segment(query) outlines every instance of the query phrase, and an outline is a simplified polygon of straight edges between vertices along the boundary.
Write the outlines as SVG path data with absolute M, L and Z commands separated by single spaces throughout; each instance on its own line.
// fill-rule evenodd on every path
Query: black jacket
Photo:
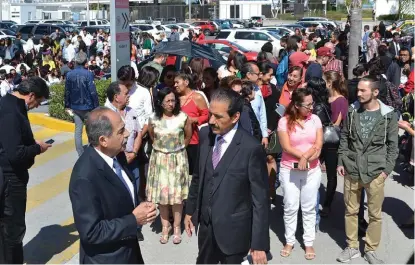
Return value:
M 134 209 L 134 205 L 129 192 L 113 170 L 97 152 L 93 147 L 89 146 L 77 161 L 72 172 L 69 187 L 69 193 L 73 211 L 74 221 L 80 237 L 80 264 L 94 264 L 98 263 L 115 264 L 142 264 L 143 262 L 139 245 L 137 239 L 137 224 L 135 216 L 132 213 Z M 126 167 L 127 162 L 123 152 L 116 158 L 134 184 L 134 179 L 130 172 Z M 135 204 L 139 203 L 136 196 Z
M 313 109 L 313 114 L 317 115 L 320 119 L 323 126 L 326 126 L 330 124 L 331 120 L 331 108 L 329 104 L 320 103 L 316 103 Z
M 3 129 L 0 130 L 0 166 L 6 174 L 8 173 L 15 174 L 23 178 L 28 178 L 28 169 L 34 164 L 36 155 L 40 154 L 41 150 L 39 145 L 35 142 L 28 117 L 25 101 L 11 94 L 8 94 L 0 99 L 0 123 Z
M 241 253 L 250 249 L 268 251 L 270 247 L 269 228 L 269 191 L 268 176 L 266 164 L 266 155 L 262 146 L 256 139 L 243 129 L 238 127 L 233 139 L 216 168 L 217 175 L 213 180 L 213 191 L 211 205 L 212 227 L 217 245 L 224 254 L 229 255 Z M 200 144 L 195 169 L 193 173 L 186 208 L 186 214 L 191 215 L 193 223 L 197 229 L 200 220 L 205 172 L 208 156 L 215 142 L 215 136 L 207 126 L 200 130 Z
M 354 78 L 350 80 L 349 79 L 347 83 L 348 89 L 348 101 L 350 105 L 356 101 L 357 101 L 357 87 L 360 80 L 360 78 Z

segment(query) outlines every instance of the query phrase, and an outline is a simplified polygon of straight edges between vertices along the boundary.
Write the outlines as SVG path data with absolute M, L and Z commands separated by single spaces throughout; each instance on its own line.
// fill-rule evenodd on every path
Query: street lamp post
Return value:
M 88 28 L 90 25 L 90 19 L 89 4 L 89 0 L 87 0 L 87 15 L 86 13 L 87 24 Z

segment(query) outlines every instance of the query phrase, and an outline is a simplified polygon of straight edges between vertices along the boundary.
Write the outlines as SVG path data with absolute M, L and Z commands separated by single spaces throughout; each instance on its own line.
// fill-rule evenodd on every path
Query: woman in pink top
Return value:
M 295 236 L 297 224 L 297 215 L 300 203 L 302 211 L 304 232 L 303 237 L 305 248 L 305 259 L 310 260 L 315 259 L 315 252 L 313 246 L 315 235 L 316 213 L 315 207 L 317 199 L 317 195 L 321 179 L 321 171 L 319 165 L 319 158 L 323 142 L 323 133 L 321 121 L 318 117 L 312 113 L 314 103 L 311 90 L 307 88 L 298 88 L 293 92 L 291 101 L 286 110 L 285 115 L 278 123 L 278 136 L 283 150 L 281 162 L 280 179 L 284 195 L 284 219 L 286 244 L 279 254 L 285 258 L 290 255 L 296 241 Z

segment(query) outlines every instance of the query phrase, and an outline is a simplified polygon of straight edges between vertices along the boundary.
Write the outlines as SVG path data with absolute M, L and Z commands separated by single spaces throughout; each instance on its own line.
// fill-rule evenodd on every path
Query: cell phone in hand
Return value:
M 294 162 L 292 166 L 294 170 L 295 169 L 298 169 L 299 165 L 299 163 L 298 162 Z M 307 163 L 307 167 L 305 168 L 309 169 L 310 167 L 309 163 Z
M 53 144 L 54 142 L 54 140 L 52 139 L 47 140 L 45 143 L 48 144 Z

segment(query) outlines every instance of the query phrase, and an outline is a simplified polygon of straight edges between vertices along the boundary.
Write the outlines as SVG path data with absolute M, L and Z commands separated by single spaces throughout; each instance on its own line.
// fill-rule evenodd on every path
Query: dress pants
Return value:
M 321 171 L 320 166 L 307 171 L 293 170 L 283 167 L 280 169 L 280 178 L 284 196 L 284 220 L 286 244 L 294 245 L 296 240 L 295 236 L 297 225 L 297 219 L 299 206 L 301 206 L 303 222 L 303 228 L 304 232 L 303 237 L 305 247 L 312 246 L 315 239 L 316 211 L 316 204 L 318 191 L 321 180 Z
M 27 178 L 22 179 L 13 174 L 4 174 L 5 178 L 5 184 L 4 193 L 1 200 L 0 223 L 2 234 L 2 241 L 4 241 L 5 260 L 7 264 L 23 264 L 23 239 L 26 231 L 25 218 L 27 195 Z
M 362 188 L 366 190 L 369 219 L 369 224 L 366 233 L 366 237 L 365 252 L 370 251 L 375 251 L 379 245 L 381 239 L 382 225 L 382 207 L 384 199 L 384 185 L 385 179 L 381 176 L 373 179 L 370 183 L 364 184 L 360 181 L 354 180 L 347 176 L 344 177 L 344 190 L 345 214 L 345 229 L 348 247 L 359 249 L 358 234 L 358 214 L 361 207 L 361 200 Z
M 75 136 L 74 134 L 75 142 L 75 146 L 79 157 L 80 156 L 81 156 L 84 150 L 82 139 L 82 137 L 84 122 L 89 111 L 73 110 L 75 127 Z
M 233 255 L 227 255 L 222 252 L 218 246 L 216 242 L 212 226 L 210 222 L 207 224 L 203 221 L 201 221 L 198 234 L 198 245 L 199 251 L 197 259 L 195 264 L 218 264 L 219 262 L 222 264 L 239 264 L 243 262 L 244 257 L 246 257 L 249 251 L 249 249 L 245 252 Z M 242 233 L 245 231 L 239 231 Z

